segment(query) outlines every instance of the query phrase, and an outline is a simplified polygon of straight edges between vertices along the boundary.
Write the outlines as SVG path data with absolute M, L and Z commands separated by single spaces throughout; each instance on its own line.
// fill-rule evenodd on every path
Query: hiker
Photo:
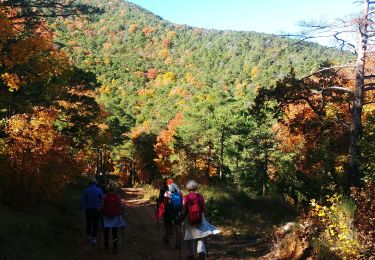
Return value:
M 183 207 L 182 218 L 184 219 L 183 223 L 184 233 L 184 238 L 187 242 L 188 255 L 187 259 L 194 259 L 195 247 L 195 243 L 197 244 L 196 246 L 197 252 L 200 258 L 198 259 L 205 259 L 207 252 L 207 246 L 205 242 L 205 237 L 221 232 L 208 222 L 205 218 L 205 204 L 204 197 L 200 194 L 196 192 L 198 187 L 198 183 L 192 180 L 187 182 L 186 187 L 189 193 L 183 197 Z
M 109 248 L 109 230 L 112 229 L 112 250 L 113 254 L 117 254 L 118 235 L 118 231 L 119 227 L 125 227 L 125 222 L 122 216 L 123 210 L 121 203 L 121 197 L 115 191 L 116 186 L 114 182 L 110 182 L 107 188 L 108 193 L 105 195 L 103 205 L 103 213 L 102 211 L 103 216 L 104 238 L 104 245 L 106 250 L 110 249 Z
M 169 230 L 169 234 L 172 234 L 172 230 L 174 226 L 175 228 L 175 249 L 180 249 L 181 247 L 181 224 L 180 217 L 182 209 L 183 203 L 183 195 L 178 186 L 174 182 L 171 178 L 167 180 L 168 189 L 165 193 L 164 195 L 167 199 L 168 203 L 170 206 L 169 211 L 170 209 L 169 215 L 170 213 L 170 220 L 167 226 Z
M 169 244 L 169 238 L 172 234 L 173 226 L 175 226 L 176 231 L 175 248 L 179 250 L 181 245 L 180 228 L 180 215 L 182 208 L 182 194 L 180 190 L 177 186 L 172 179 L 164 179 L 162 186 L 159 193 L 159 197 L 157 200 L 157 205 L 156 218 L 159 219 L 163 215 L 164 226 L 165 230 L 165 234 L 162 239 L 166 244 Z
M 100 214 L 100 210 L 102 206 L 103 193 L 101 189 L 96 186 L 97 182 L 95 178 L 93 177 L 89 179 L 89 186 L 83 192 L 81 197 L 80 206 L 80 210 L 85 209 L 86 221 L 86 233 L 88 237 L 88 241 L 94 246 L 96 245 L 96 240 L 98 229 L 98 223 Z

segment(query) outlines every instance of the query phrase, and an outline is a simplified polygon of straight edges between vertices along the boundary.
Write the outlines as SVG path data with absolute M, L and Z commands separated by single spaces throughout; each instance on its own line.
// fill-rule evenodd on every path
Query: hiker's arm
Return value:
M 183 222 L 186 216 L 187 212 L 187 205 L 185 200 L 183 198 L 183 206 L 181 211 L 180 214 L 179 218 L 180 222 Z

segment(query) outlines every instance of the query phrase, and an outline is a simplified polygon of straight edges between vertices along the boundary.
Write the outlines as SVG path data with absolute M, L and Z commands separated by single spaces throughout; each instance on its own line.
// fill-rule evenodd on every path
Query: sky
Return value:
M 224 30 L 227 29 L 231 30 L 250 31 L 279 34 L 280 33 L 291 33 L 301 31 L 297 24 L 301 21 L 322 20 L 328 20 L 333 18 L 342 17 L 360 8 L 357 4 L 353 4 L 354 0 L 127 0 L 152 12 L 173 23 L 182 24 L 203 28 Z

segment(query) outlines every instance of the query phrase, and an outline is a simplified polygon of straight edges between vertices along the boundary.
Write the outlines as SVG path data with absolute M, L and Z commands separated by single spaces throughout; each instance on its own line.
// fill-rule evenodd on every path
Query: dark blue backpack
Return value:
M 182 198 L 181 194 L 177 191 L 173 191 L 172 193 L 171 191 L 171 204 L 173 208 L 174 209 L 178 210 L 182 208 Z

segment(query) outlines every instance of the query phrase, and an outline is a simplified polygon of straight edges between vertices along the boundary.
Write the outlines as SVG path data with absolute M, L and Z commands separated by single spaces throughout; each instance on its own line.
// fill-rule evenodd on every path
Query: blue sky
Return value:
M 292 32 L 296 32 L 300 29 L 297 25 L 299 21 L 320 20 L 324 19 L 328 20 L 332 18 L 342 17 L 359 9 L 358 5 L 353 4 L 354 0 L 128 0 L 154 13 L 171 22 L 179 24 L 185 24 L 196 27 L 215 29 L 226 29 L 252 31 L 269 33 Z

